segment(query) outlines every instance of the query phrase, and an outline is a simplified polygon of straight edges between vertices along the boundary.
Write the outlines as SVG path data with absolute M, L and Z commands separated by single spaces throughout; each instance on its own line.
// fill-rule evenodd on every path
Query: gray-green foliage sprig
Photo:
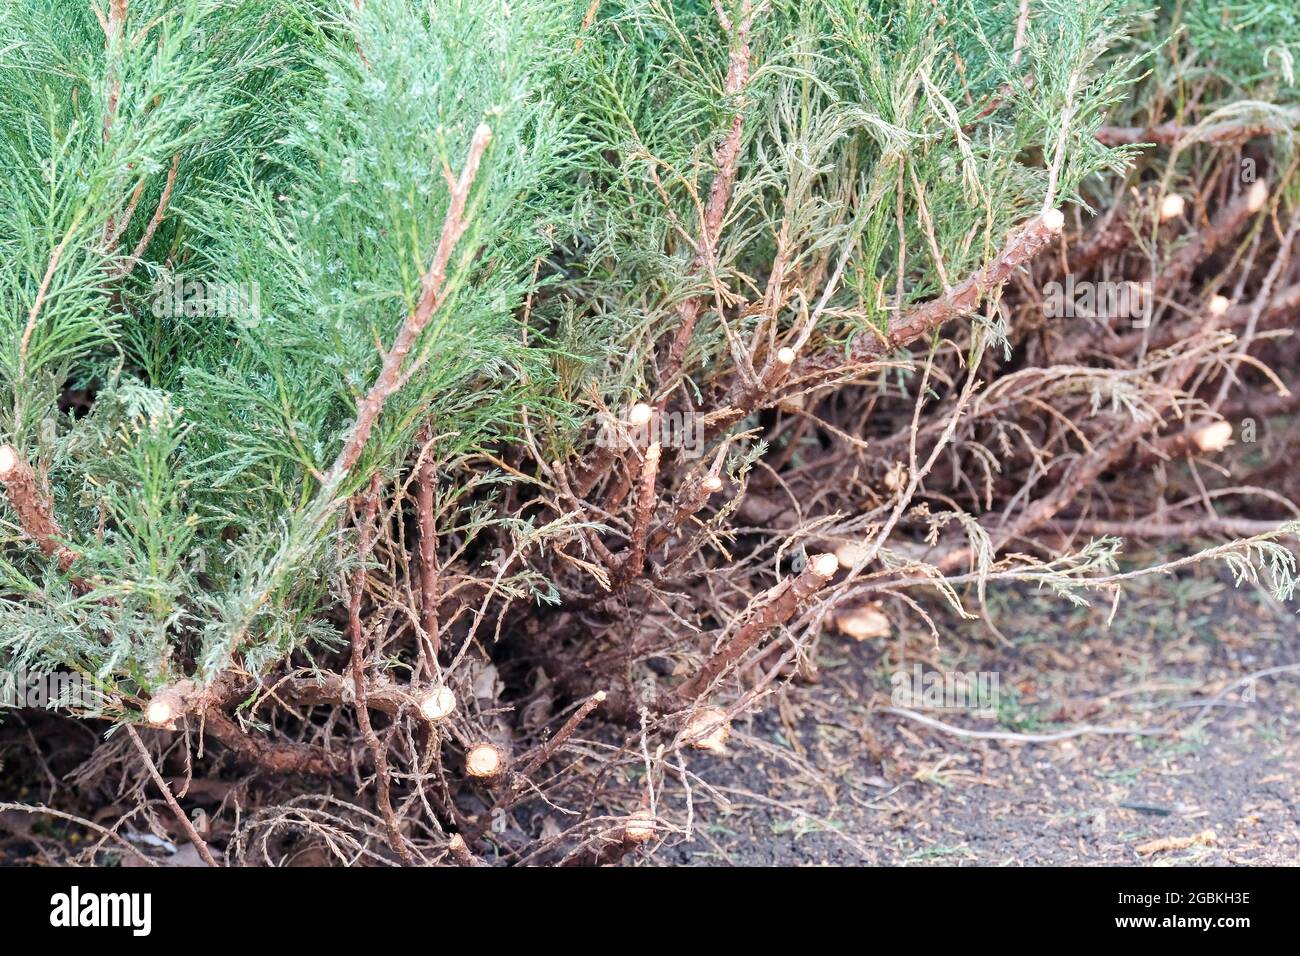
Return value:
M 196 668 L 206 679 L 241 654 L 256 669 L 333 630 L 316 613 L 330 598 L 340 508 L 373 472 L 395 472 L 425 420 L 436 419 L 445 459 L 510 437 L 522 408 L 549 409 L 547 354 L 521 336 L 515 316 L 528 290 L 565 182 L 559 170 L 568 123 L 553 101 L 552 70 L 569 15 L 550 3 L 370 1 L 360 10 L 340 0 L 131 0 L 123 29 L 99 23 L 81 0 L 10 7 L 0 16 L 0 118 L 9 163 L 5 239 L 2 436 L 48 475 L 62 529 L 77 551 L 82 593 L 55 573 L 6 518 L 0 653 L 46 656 L 145 689 Z M 321 483 L 398 328 L 414 307 L 470 136 L 481 122 L 494 133 L 467 204 L 467 229 L 455 247 L 436 314 L 404 366 L 405 386 L 386 404 L 356 465 L 331 487 Z M 88 389 L 94 403 L 85 418 L 60 415 L 56 402 L 70 384 Z M 29 350 L 18 354 L 23 328 L 37 301 Z M 178 171 L 166 205 L 161 202 L 172 160 Z M 41 279 L 60 246 L 53 279 L 41 293 Z M 44 30 L 62 14 L 72 29 Z

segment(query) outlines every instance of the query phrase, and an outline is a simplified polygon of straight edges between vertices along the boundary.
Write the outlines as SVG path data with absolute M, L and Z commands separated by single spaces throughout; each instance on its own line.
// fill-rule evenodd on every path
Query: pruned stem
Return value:
M 686 681 L 661 703 L 661 709 L 668 710 L 687 703 L 709 688 L 715 680 L 733 665 L 773 628 L 787 622 L 798 609 L 831 580 L 839 568 L 838 559 L 831 553 L 816 555 L 804 570 L 793 579 L 778 585 L 763 596 L 761 606 L 725 645 L 719 648 L 694 676 Z
M 204 730 L 242 760 L 273 774 L 301 774 L 319 777 L 337 776 L 346 770 L 346 762 L 321 748 L 308 744 L 272 741 L 245 733 L 221 708 L 214 704 L 203 713 Z
M 465 164 L 452 190 L 439 241 L 431 264 L 421 280 L 421 294 L 414 309 L 405 320 L 391 348 L 385 353 L 380 374 L 358 406 L 356 417 L 344 445 L 327 474 L 325 483 L 327 487 L 336 487 L 354 466 L 363 451 L 378 417 L 389 398 L 399 390 L 404 381 L 403 369 L 407 358 L 434 314 L 443 301 L 446 272 L 452 253 L 468 225 L 465 210 L 467 200 L 491 135 L 489 127 L 480 123 L 474 134 Z
M 662 544 L 691 517 L 702 509 L 711 495 L 722 489 L 722 481 L 717 475 L 709 474 L 689 486 L 681 498 L 681 502 L 676 509 L 671 519 L 662 525 L 650 536 L 648 547 L 653 550 Z
M 452 857 L 460 866 L 469 867 L 480 867 L 486 865 L 470 851 L 463 837 L 459 834 L 453 834 L 448 843 L 448 849 Z
M 618 572 L 618 580 L 625 583 L 640 577 L 644 569 L 648 531 L 655 511 L 656 498 L 655 487 L 661 455 L 661 444 L 656 441 L 651 444 L 645 454 L 641 469 L 637 501 L 630 547 Z
M 420 623 L 432 658 L 429 662 L 430 672 L 436 671 L 440 646 L 438 610 L 439 590 L 439 569 L 437 555 L 438 543 L 434 516 L 437 473 L 430 448 L 425 448 L 416 478 L 416 507 L 418 531 L 420 600 Z M 431 434 L 425 433 L 428 441 L 432 440 Z
M 810 356 L 795 365 L 794 378 L 817 377 L 845 366 L 865 363 L 913 342 L 952 319 L 975 310 L 986 296 L 1001 287 L 1020 266 L 1030 261 L 1059 234 L 1063 225 L 1063 217 L 1058 210 L 1050 210 L 1033 218 L 1014 231 L 997 256 L 941 297 L 908 309 L 893 319 L 885 332 L 866 332 L 855 336 L 847 349 L 833 347 Z
M 482 813 L 468 838 L 468 842 L 474 842 L 486 832 L 496 811 L 505 805 L 508 798 L 524 789 L 533 773 L 543 766 L 576 731 L 582 723 L 607 697 L 605 691 L 598 691 L 585 700 L 554 735 L 529 755 L 525 755 L 521 769 L 517 772 L 507 792 L 498 796 L 489 808 Z M 472 751 L 467 758 L 467 768 L 473 776 L 498 776 L 499 770 L 495 769 L 490 773 L 477 773 L 473 765 L 474 755 Z M 493 746 L 488 744 L 480 744 L 478 749 Z
M 6 497 L 18 515 L 20 523 L 25 533 L 45 555 L 56 558 L 62 571 L 67 572 L 79 555 L 60 541 L 62 535 L 53 512 L 52 503 L 42 488 L 31 466 L 8 444 L 0 447 L 0 484 L 4 484 Z
M 1198 265 L 1214 253 L 1220 246 L 1235 239 L 1251 218 L 1264 207 L 1269 195 L 1269 186 L 1262 180 L 1256 182 L 1219 213 L 1207 227 L 1194 232 L 1188 242 L 1180 248 L 1158 273 L 1154 285 L 1154 294 L 1158 300 L 1171 289 L 1184 282 Z

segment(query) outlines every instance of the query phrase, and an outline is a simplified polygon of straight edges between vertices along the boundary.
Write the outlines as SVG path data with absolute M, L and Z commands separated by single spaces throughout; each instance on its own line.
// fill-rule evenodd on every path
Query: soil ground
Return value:
M 1300 664 L 1300 627 L 1293 613 L 1259 590 L 1219 579 L 1207 568 L 1171 578 L 1153 578 L 1128 591 L 1108 629 L 1109 606 L 1076 609 L 1051 596 L 1032 593 L 990 594 L 989 612 L 1008 643 L 1002 643 L 981 622 L 941 621 L 939 642 L 920 627 L 875 642 L 824 636 L 816 683 L 782 689 L 777 702 L 741 729 L 731 755 L 695 757 L 691 767 L 731 806 L 710 816 L 689 842 L 661 850 L 650 865 L 798 865 L 802 864 L 975 865 L 1295 864 L 1300 858 L 1300 667 L 1250 680 L 1249 674 Z M 891 705 L 891 674 L 918 665 L 925 671 L 989 671 L 998 675 L 997 713 L 982 718 L 966 709 L 918 709 L 948 724 L 980 732 L 1048 733 L 1089 725 L 1162 731 L 1147 735 L 1086 734 L 1058 742 L 1036 744 L 960 737 L 880 710 Z

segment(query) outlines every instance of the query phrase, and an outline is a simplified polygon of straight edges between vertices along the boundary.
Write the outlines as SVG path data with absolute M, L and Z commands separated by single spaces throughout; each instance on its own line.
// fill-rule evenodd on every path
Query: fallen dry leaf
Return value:
M 1167 837 L 1147 842 L 1136 847 L 1136 851 L 1139 855 L 1147 856 L 1160 852 L 1172 850 L 1181 850 L 1196 846 L 1213 846 L 1217 844 L 1217 836 L 1211 828 L 1200 833 L 1185 837 Z
M 889 635 L 891 628 L 889 620 L 881 610 L 878 602 L 863 607 L 842 611 L 836 614 L 834 620 L 837 630 L 859 642 L 873 638 L 885 637 Z

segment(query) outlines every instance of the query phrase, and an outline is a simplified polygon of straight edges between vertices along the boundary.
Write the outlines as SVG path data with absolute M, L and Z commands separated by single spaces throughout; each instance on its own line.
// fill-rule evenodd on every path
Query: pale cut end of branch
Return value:
M 811 572 L 818 577 L 827 580 L 834 576 L 840 567 L 840 561 L 834 553 L 823 553 L 813 558 L 810 565 Z
M 624 830 L 624 835 L 627 841 L 637 844 L 645 843 L 655 838 L 657 831 L 656 824 L 653 816 L 648 810 L 640 810 L 628 817 Z
M 420 703 L 421 714 L 430 721 L 439 721 L 449 716 L 456 709 L 457 701 L 455 693 L 448 687 L 444 685 L 438 687 L 429 693 Z
M 661 443 L 655 440 L 646 450 L 639 478 L 639 488 L 636 501 L 636 510 L 630 547 L 619 569 L 619 579 L 622 584 L 640 576 L 643 571 L 648 534 L 656 503 L 655 487 L 662 451 Z
M 1224 421 L 1218 421 L 1197 430 L 1193 435 L 1193 439 L 1198 449 L 1203 453 L 1215 453 L 1223 451 L 1231 441 L 1233 430 L 1231 423 Z
M 162 729 L 175 729 L 176 720 L 186 713 L 189 696 L 194 693 L 195 687 L 193 681 L 183 680 L 159 689 L 154 693 L 145 710 L 145 718 L 150 725 Z
M 708 494 L 718 493 L 723 487 L 722 479 L 716 475 L 708 475 L 701 481 L 701 488 Z
M 1263 181 L 1258 181 L 1251 188 L 1248 194 L 1248 207 L 1251 212 L 1257 212 L 1263 208 L 1269 197 L 1269 189 L 1267 184 Z
M 852 568 L 860 563 L 869 553 L 867 544 L 861 542 L 847 542 L 837 545 L 834 553 L 840 566 Z
M 453 834 L 448 841 L 448 850 L 455 861 L 462 866 L 470 867 L 485 866 L 469 849 L 463 837 L 459 834 Z
M 1208 306 L 1208 310 L 1212 316 L 1221 316 L 1227 313 L 1230 306 L 1230 302 L 1225 296 L 1215 294 L 1210 300 Z
M 1182 215 L 1186 207 L 1186 201 L 1182 195 L 1175 193 L 1171 193 L 1164 198 L 1160 206 L 1159 217 L 1162 222 L 1171 220 Z
M 726 753 L 725 745 L 731 733 L 730 723 L 725 712 L 717 708 L 705 708 L 690 718 L 684 732 L 685 743 L 694 748 L 719 754 Z
M 170 702 L 165 699 L 155 698 L 149 704 L 146 710 L 146 718 L 150 724 L 156 727 L 166 727 L 171 725 L 176 715 Z
M 1064 213 L 1058 209 L 1052 208 L 1045 210 L 1042 214 L 1042 224 L 1049 230 L 1053 232 L 1058 232 L 1062 230 L 1064 225 L 1065 220 Z
M 628 416 L 629 423 L 635 427 L 639 428 L 649 424 L 653 416 L 654 411 L 650 405 L 643 403 L 637 403 L 631 409 Z
M 769 393 L 775 390 L 788 376 L 797 357 L 796 351 L 789 347 L 782 347 L 776 353 L 763 376 L 757 393 L 751 392 L 745 399 L 743 405 L 748 408 L 754 407 Z
M 468 752 L 466 758 L 466 769 L 469 775 L 479 780 L 490 780 L 499 776 L 504 762 L 500 749 L 493 744 L 484 742 L 474 745 Z
M 18 462 L 17 456 L 13 448 L 8 445 L 0 446 L 0 481 L 7 481 L 16 469 Z

